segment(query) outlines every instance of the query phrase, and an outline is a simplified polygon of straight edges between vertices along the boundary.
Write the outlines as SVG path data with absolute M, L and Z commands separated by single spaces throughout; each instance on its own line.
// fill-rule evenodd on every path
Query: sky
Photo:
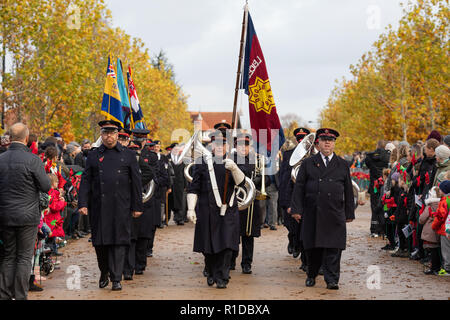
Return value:
M 264 56 L 277 110 L 279 116 L 293 113 L 317 129 L 320 110 L 324 108 L 337 80 L 350 77 L 349 66 L 357 63 L 360 57 L 371 49 L 372 45 L 389 24 L 396 27 L 402 15 L 401 0 L 249 0 L 249 9 Z M 141 38 L 152 55 L 163 49 L 174 68 L 177 82 L 188 97 L 188 111 L 232 111 L 236 79 L 244 0 L 135 0 L 131 1 L 115 0 L 105 0 L 107 7 L 111 10 L 113 27 L 119 27 L 131 36 Z M 248 97 L 241 93 L 238 105 L 244 127 L 248 127 Z

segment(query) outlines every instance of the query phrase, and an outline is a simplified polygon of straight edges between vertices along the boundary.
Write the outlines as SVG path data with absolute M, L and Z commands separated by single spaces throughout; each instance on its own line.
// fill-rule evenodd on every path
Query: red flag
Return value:
M 270 152 L 274 141 L 278 137 L 278 148 L 275 152 L 283 145 L 285 138 L 277 112 L 270 84 L 265 61 L 253 24 L 250 14 L 247 14 L 248 20 L 247 27 L 243 76 L 243 81 L 242 85 L 249 97 L 249 111 L 251 128 L 255 130 L 257 135 L 254 139 Z M 261 136 L 264 132 L 259 130 L 267 130 L 267 146 Z M 272 136 L 272 129 L 276 130 L 274 136 Z

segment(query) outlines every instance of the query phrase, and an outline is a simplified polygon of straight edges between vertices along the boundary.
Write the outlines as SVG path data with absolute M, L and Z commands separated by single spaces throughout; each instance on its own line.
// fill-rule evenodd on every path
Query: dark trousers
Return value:
M 441 268 L 441 267 L 440 248 L 439 247 L 435 248 L 429 248 L 428 250 L 430 251 L 431 255 L 431 270 L 436 271 L 434 272 L 439 272 Z
M 14 227 L 2 227 L 2 239 L 4 243 L 4 256 L 3 261 L 0 267 L 0 299 L 5 300 L 9 300 L 13 298 L 17 300 L 26 300 L 28 295 L 30 275 L 32 266 L 32 260 L 35 242 L 37 238 L 37 225 L 32 226 Z
M 242 269 L 245 266 L 251 267 L 253 259 L 254 243 L 254 237 L 241 236 L 242 252 L 242 256 L 241 265 Z M 238 251 L 232 251 L 232 255 L 231 264 L 235 266 L 237 257 L 238 257 L 239 253 Z
M 328 283 L 339 283 L 340 271 L 341 249 L 333 248 L 314 248 L 312 249 L 306 250 L 307 259 L 308 267 L 308 272 L 307 274 L 309 278 L 316 278 L 319 272 L 321 265 L 323 266 L 324 279 Z
M 397 232 L 399 240 L 399 248 L 403 250 L 408 249 L 407 244 L 407 240 L 402 230 L 406 225 L 407 224 L 401 223 L 397 223 Z
M 106 246 L 95 246 L 96 255 L 97 255 L 98 266 L 102 274 L 105 274 L 109 272 L 109 276 L 111 281 L 121 281 L 124 268 L 126 248 L 129 246 L 121 245 L 108 245 Z
M 154 244 L 154 240 L 157 227 L 153 225 L 150 238 L 148 239 L 147 246 L 147 251 L 148 251 L 152 252 Z
M 148 239 L 144 238 L 139 238 L 136 240 L 131 240 L 131 243 L 129 247 L 127 247 L 125 254 L 125 259 L 123 275 L 133 275 L 135 270 L 145 270 L 147 263 L 147 259 L 146 255 L 148 242 Z
M 380 227 L 380 215 L 377 209 L 379 205 L 379 195 L 372 192 L 370 192 L 371 215 L 371 221 L 370 232 L 373 233 L 379 233 L 381 232 Z
M 385 222 L 386 230 L 386 236 L 391 246 L 395 246 L 395 224 L 387 218 L 386 219 L 386 224 Z
M 204 254 L 205 258 L 206 271 L 207 271 L 209 275 L 213 278 L 215 282 L 219 281 L 223 281 L 227 283 L 229 279 L 229 273 L 231 260 L 233 251 L 230 249 L 226 249 L 218 253 L 212 254 Z

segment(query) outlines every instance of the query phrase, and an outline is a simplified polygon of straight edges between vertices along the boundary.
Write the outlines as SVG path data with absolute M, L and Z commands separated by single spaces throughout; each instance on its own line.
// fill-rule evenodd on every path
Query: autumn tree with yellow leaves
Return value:
M 449 95 L 450 91 L 449 71 L 450 61 L 450 25 L 450 8 L 448 0 L 418 0 L 404 5 L 404 14 L 396 31 L 390 25 L 375 43 L 371 51 L 363 55 L 357 64 L 349 66 L 353 79 L 344 79 L 338 83 L 332 92 L 326 107 L 321 111 L 320 120 L 322 126 L 337 128 L 342 138 L 337 147 L 339 152 L 350 153 L 356 150 L 373 150 L 378 139 L 403 140 L 413 143 L 426 138 L 431 130 L 437 130 L 446 135 L 450 127 Z
M 55 131 L 60 132 L 65 140 L 79 140 L 86 137 L 93 139 L 98 136 L 97 122 L 101 119 L 100 110 L 104 86 L 108 54 L 111 53 L 123 61 L 124 67 L 130 64 L 133 70 L 133 76 L 146 122 L 154 137 L 166 144 L 170 143 L 170 137 L 172 129 L 181 127 L 191 130 L 192 126 L 187 109 L 186 96 L 172 78 L 167 76 L 167 71 L 153 67 L 151 55 L 140 39 L 132 38 L 119 28 L 111 28 L 111 14 L 102 0 L 2 0 L 1 7 L 0 36 L 2 40 L 0 55 L 9 67 L 1 75 L 1 103 L 15 113 L 17 120 L 25 122 L 29 126 L 31 131 L 43 137 L 51 134 Z

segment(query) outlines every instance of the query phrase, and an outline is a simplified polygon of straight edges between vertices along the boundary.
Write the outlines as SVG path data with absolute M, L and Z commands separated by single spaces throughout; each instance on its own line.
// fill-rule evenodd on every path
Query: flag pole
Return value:
M 237 102 L 238 98 L 240 81 L 241 81 L 243 65 L 242 62 L 244 58 L 244 47 L 246 40 L 246 36 L 248 16 L 248 2 L 246 2 L 244 9 L 244 13 L 243 18 L 241 35 L 240 46 L 238 65 L 236 79 L 235 91 L 233 107 L 232 129 L 235 129 L 237 125 L 236 121 L 237 115 Z
M 236 79 L 235 91 L 233 107 L 233 111 L 231 128 L 233 131 L 233 137 L 234 135 L 237 124 L 236 122 L 237 112 L 237 103 L 239 90 L 239 86 L 241 78 L 242 72 L 242 64 L 245 39 L 247 29 L 248 11 L 248 2 L 247 0 L 244 9 L 241 36 L 240 45 L 238 65 Z M 230 172 L 229 170 L 226 170 L 225 176 L 225 180 L 224 191 L 222 201 L 222 208 L 226 208 L 227 189 Z

